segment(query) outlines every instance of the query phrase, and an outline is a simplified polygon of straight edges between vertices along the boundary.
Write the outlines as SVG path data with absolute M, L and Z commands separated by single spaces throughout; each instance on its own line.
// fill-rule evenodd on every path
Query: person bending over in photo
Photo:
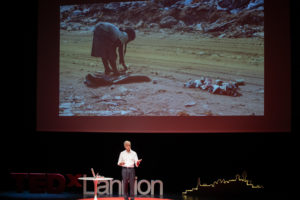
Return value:
M 117 58 L 116 49 L 118 48 L 119 59 L 119 63 L 124 67 L 124 71 L 126 71 L 127 67 L 125 63 L 124 58 L 126 51 L 127 44 L 135 39 L 136 35 L 135 36 L 135 31 L 131 28 L 120 29 L 114 25 L 110 23 L 106 22 L 99 22 L 95 27 L 93 37 L 91 56 L 97 57 L 101 57 L 105 70 L 105 75 L 109 75 L 112 71 L 115 76 L 119 75 L 117 68 L 116 62 Z M 110 69 L 109 64 L 111 67 Z

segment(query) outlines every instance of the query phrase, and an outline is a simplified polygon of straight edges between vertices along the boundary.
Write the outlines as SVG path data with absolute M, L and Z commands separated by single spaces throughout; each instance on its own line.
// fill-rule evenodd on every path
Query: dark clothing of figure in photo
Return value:
M 95 27 L 94 31 L 92 47 L 91 56 L 97 57 L 101 57 L 105 70 L 105 74 L 109 75 L 112 71 L 115 76 L 119 74 L 116 63 L 117 57 L 116 49 L 118 48 L 119 59 L 119 63 L 124 67 L 124 71 L 126 71 L 127 67 L 124 60 L 124 56 L 126 51 L 127 44 L 131 41 L 135 39 L 135 33 L 133 29 L 129 28 L 124 29 L 120 29 L 114 25 L 110 23 L 104 22 L 99 22 Z

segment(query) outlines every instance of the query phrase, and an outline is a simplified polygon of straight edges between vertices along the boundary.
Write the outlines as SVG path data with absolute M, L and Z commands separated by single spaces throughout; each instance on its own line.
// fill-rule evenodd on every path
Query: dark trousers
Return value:
M 135 199 L 134 198 L 134 190 L 135 174 L 135 169 L 133 168 L 127 168 L 123 167 L 122 170 L 123 187 L 124 191 L 124 199 L 127 200 L 128 198 L 128 182 L 130 185 L 130 194 L 131 200 Z

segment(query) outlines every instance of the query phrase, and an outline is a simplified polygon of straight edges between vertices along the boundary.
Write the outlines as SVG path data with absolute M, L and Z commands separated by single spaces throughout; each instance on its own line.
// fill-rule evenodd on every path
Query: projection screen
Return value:
M 125 132 L 244 132 L 274 130 L 274 124 L 269 120 L 282 118 L 275 112 L 272 116 L 270 108 L 283 101 L 288 108 L 289 89 L 286 89 L 286 96 L 274 100 L 271 92 L 277 77 L 281 76 L 284 80 L 289 80 L 289 51 L 286 51 L 284 74 L 276 72 L 276 62 L 271 66 L 271 60 L 277 59 L 270 44 L 273 36 L 267 32 L 272 29 L 273 22 L 268 20 L 276 8 L 276 3 L 260 0 L 174 0 L 158 1 L 61 1 L 40 3 L 39 11 L 52 10 L 52 17 L 40 12 L 39 34 L 38 79 L 41 83 L 38 89 L 38 127 L 42 130 Z M 288 128 L 289 118 L 285 121 L 275 126 Z M 47 33 L 43 22 L 51 22 Z M 52 88 L 46 92 L 46 85 L 47 78 Z M 281 29 L 282 36 L 287 35 L 288 29 Z M 289 113 L 290 109 L 284 109 L 284 116 Z M 46 34 L 51 34 L 52 42 Z M 49 62 L 48 55 L 54 58 Z M 48 91 L 54 91 L 52 96 Z M 47 65 L 51 64 L 51 70 Z

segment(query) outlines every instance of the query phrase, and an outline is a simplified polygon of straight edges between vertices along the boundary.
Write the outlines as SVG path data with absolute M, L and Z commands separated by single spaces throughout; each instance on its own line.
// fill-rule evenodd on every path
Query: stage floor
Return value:
M 188 197 L 184 197 L 180 194 L 171 194 L 160 196 L 139 196 L 135 197 L 135 200 L 230 200 L 228 199 L 237 200 L 261 200 L 272 199 L 272 200 L 276 199 L 281 200 L 288 199 L 292 196 L 286 193 L 275 193 L 273 192 L 271 193 L 268 192 L 261 195 L 253 197 L 247 196 L 240 197 L 228 196 L 222 196 Z M 37 194 L 26 192 L 20 193 L 14 192 L 0 192 L 0 199 L 11 200 L 94 200 L 93 195 L 83 196 L 83 194 L 72 193 L 50 194 L 49 193 Z M 125 198 L 118 196 L 98 196 L 98 200 L 122 200 Z
M 26 192 L 21 193 L 13 192 L 4 192 L 0 193 L 0 199 L 4 199 L 27 200 L 75 200 L 94 200 L 94 199 L 93 195 L 89 195 L 85 196 L 81 194 L 75 193 L 71 193 L 51 194 L 47 193 L 37 194 Z M 182 199 L 181 195 L 165 195 L 163 196 L 156 197 L 150 196 L 139 196 L 135 197 L 135 200 L 180 200 Z M 124 198 L 119 196 L 98 196 L 98 200 L 124 200 Z

